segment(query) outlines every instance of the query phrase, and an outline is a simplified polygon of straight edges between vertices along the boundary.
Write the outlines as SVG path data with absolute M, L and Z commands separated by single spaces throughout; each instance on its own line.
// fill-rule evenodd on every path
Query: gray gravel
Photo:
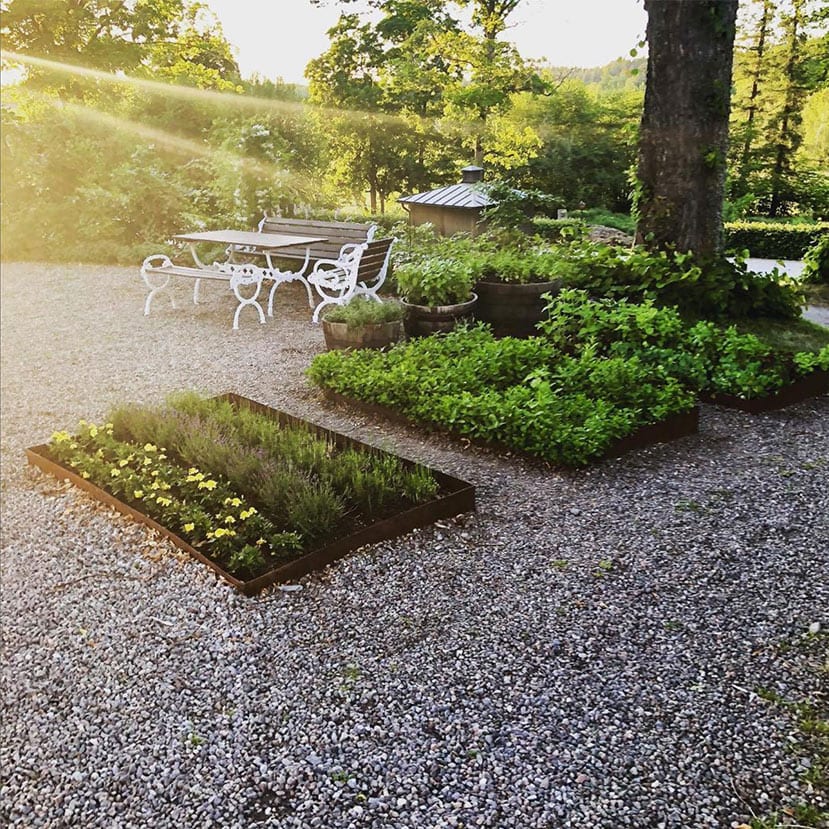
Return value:
M 206 286 L 204 304 L 194 309 L 183 285 L 177 311 L 160 301 L 149 319 L 142 316 L 143 289 L 136 269 L 9 264 L 2 271 L 2 534 L 3 713 L 0 734 L 0 820 L 16 827 L 470 827 L 728 827 L 798 798 L 827 807 L 802 779 L 809 762 L 787 711 L 757 695 L 764 688 L 792 701 L 818 698 L 821 636 L 808 638 L 809 625 L 829 625 L 829 398 L 759 417 L 704 406 L 700 434 L 577 472 L 557 471 L 325 406 L 302 372 L 323 345 L 296 286 L 281 287 L 277 318 L 262 327 L 250 315 L 232 332 L 233 299 L 217 286 Z M 22 449 L 83 418 L 99 420 L 116 400 L 160 401 L 168 391 L 187 387 L 211 393 L 233 390 L 433 465 L 478 486 L 478 512 L 360 552 L 301 582 L 303 590 L 245 598 L 141 528 L 24 465 Z

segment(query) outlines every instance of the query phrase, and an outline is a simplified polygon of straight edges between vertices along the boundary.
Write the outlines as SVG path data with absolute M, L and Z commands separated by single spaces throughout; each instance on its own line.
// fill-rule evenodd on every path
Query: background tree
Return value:
M 674 247 L 711 258 L 722 250 L 722 223 L 732 62 L 737 0 L 645 0 L 649 51 L 645 97 L 639 141 L 638 183 L 639 234 L 650 248 L 661 249 Z

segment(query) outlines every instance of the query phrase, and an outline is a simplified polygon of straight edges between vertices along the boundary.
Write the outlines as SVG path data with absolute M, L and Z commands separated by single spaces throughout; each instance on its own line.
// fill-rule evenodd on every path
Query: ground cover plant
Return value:
M 550 462 L 580 466 L 605 454 L 615 441 L 631 434 L 641 427 L 693 409 L 696 396 L 677 380 L 634 357 L 610 357 L 599 360 L 588 348 L 576 356 L 563 353 L 544 337 L 496 339 L 488 328 L 480 325 L 439 336 L 424 338 L 378 353 L 357 352 L 349 354 L 332 352 L 316 357 L 308 371 L 310 378 L 325 389 L 393 409 L 415 420 L 445 427 L 459 434 L 534 454 Z
M 540 336 L 527 339 L 497 338 L 483 325 L 394 347 L 388 353 L 326 354 L 315 358 L 308 372 L 311 379 L 326 390 L 393 409 L 414 420 L 444 427 L 457 433 L 533 454 L 552 462 L 578 466 L 605 455 L 614 442 L 644 426 L 690 410 L 699 396 L 731 395 L 746 399 L 767 397 L 787 385 L 818 370 L 829 370 L 829 344 L 818 351 L 780 352 L 753 334 L 740 332 L 735 326 L 721 327 L 710 321 L 686 322 L 675 308 L 660 308 L 652 299 L 639 304 L 623 300 L 593 300 L 585 290 L 565 289 L 549 300 L 546 319 L 539 325 Z
M 165 406 L 126 405 L 114 409 L 103 427 L 82 422 L 75 434 L 56 432 L 47 448 L 51 456 L 120 500 L 143 511 L 240 579 L 253 577 L 408 506 L 431 500 L 439 489 L 433 474 L 421 466 L 409 466 L 390 454 L 339 447 L 301 426 L 281 426 L 269 416 L 221 400 L 205 399 L 192 393 L 172 397 Z

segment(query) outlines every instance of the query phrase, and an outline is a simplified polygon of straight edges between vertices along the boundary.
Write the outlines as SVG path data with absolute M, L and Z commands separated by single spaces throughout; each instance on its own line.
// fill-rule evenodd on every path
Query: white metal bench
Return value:
M 252 265 L 229 263 L 216 263 L 210 268 L 203 268 L 174 265 L 167 255 L 160 254 L 146 257 L 141 268 L 141 276 L 149 290 L 144 307 L 144 316 L 149 315 L 152 301 L 157 294 L 168 291 L 171 277 L 182 277 L 195 280 L 193 299 L 194 304 L 198 304 L 200 281 L 204 279 L 227 283 L 239 302 L 233 318 L 233 329 L 238 331 L 239 317 L 243 307 L 251 306 L 257 310 L 260 323 L 264 324 L 266 320 L 263 309 L 258 300 L 263 280 L 270 279 L 287 281 L 281 272 Z M 241 289 L 254 288 L 250 296 L 245 296 Z M 173 293 L 168 293 L 173 309 L 175 304 Z
M 345 305 L 353 296 L 361 294 L 379 301 L 378 291 L 387 277 L 392 246 L 395 240 L 391 237 L 358 244 L 347 244 L 343 246 L 337 259 L 318 259 L 307 280 L 317 291 L 322 301 L 316 306 L 313 316 L 313 321 L 318 323 L 321 310 L 329 304 Z

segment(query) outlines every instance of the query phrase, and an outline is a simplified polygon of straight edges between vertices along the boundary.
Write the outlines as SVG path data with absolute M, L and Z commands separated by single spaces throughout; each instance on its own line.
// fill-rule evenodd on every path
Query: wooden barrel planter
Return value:
M 409 303 L 402 299 L 406 312 L 404 327 L 409 337 L 427 336 L 438 333 L 445 333 L 451 331 L 459 321 L 473 318 L 474 309 L 478 300 L 477 294 L 473 293 L 470 300 L 457 304 L 441 306 L 423 306 Z
M 547 293 L 556 294 L 561 286 L 560 279 L 546 282 L 522 284 L 493 281 L 480 281 L 475 285 L 475 290 L 479 297 L 475 312 L 475 319 L 490 324 L 495 335 L 525 338 L 539 334 L 535 325 L 542 319 L 546 303 L 542 296 Z
M 368 349 L 380 349 L 391 345 L 401 340 L 403 336 L 403 325 L 402 320 L 395 320 L 387 322 L 366 324 L 349 328 L 348 323 L 329 322 L 323 318 L 322 325 L 327 350 Z

